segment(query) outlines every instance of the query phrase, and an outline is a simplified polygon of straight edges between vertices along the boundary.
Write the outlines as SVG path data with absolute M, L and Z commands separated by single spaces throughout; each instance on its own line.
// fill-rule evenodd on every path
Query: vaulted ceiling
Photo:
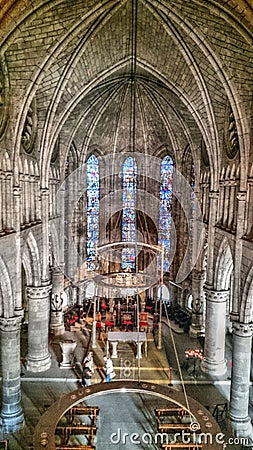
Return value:
M 9 122 L 2 142 L 5 147 L 11 140 L 15 158 L 21 150 L 21 138 L 32 101 L 36 112 L 36 124 L 37 128 L 35 146 L 42 170 L 48 169 L 55 144 L 60 140 L 66 155 L 72 143 L 85 157 L 90 148 L 98 148 L 102 153 L 128 150 L 132 148 L 133 142 L 130 130 L 135 122 L 134 148 L 138 151 L 158 155 L 165 147 L 172 153 L 179 165 L 186 147 L 190 147 L 196 165 L 201 164 L 200 152 L 205 146 L 209 157 L 213 187 L 217 182 L 227 137 L 227 119 L 231 108 L 235 119 L 240 145 L 240 157 L 246 173 L 250 152 L 250 140 L 252 108 L 253 53 L 252 49 L 253 9 L 250 1 L 242 0 L 74 0 L 16 0 L 0 0 L 1 72 L 3 92 L 2 118 L 8 105 Z

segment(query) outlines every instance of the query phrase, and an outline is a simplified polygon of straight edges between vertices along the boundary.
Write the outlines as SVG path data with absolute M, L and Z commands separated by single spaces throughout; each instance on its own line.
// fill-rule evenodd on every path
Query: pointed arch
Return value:
M 234 265 L 232 253 L 231 248 L 228 241 L 226 237 L 225 237 L 222 242 L 219 249 L 215 269 L 215 273 L 214 284 L 217 290 L 225 290 L 229 289 L 230 285 L 230 279 L 233 271 Z
M 22 258 L 21 258 L 26 274 L 27 284 L 34 286 L 39 286 L 41 283 L 41 267 L 40 256 L 36 240 L 32 232 L 30 230 L 28 234 L 25 238 L 23 249 Z
M 8 318 L 13 316 L 14 312 L 13 291 L 11 282 L 8 269 L 4 261 L 0 255 L 0 315 L 3 317 Z
M 242 302 L 240 310 L 240 321 L 244 323 L 252 323 L 253 321 L 253 268 L 252 266 L 247 276 L 243 291 L 242 298 Z
M 49 238 L 50 236 L 51 253 L 50 257 L 53 263 L 53 264 L 60 265 L 61 263 L 61 250 L 62 250 L 62 256 L 64 252 L 64 249 L 60 249 L 60 245 L 59 226 L 56 221 L 51 221 L 50 224 L 50 233 Z M 63 260 L 63 255 L 62 258 Z

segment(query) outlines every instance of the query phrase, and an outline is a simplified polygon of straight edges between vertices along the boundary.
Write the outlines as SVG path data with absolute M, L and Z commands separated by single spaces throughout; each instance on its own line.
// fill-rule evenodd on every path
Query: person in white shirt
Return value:
M 113 365 L 112 361 L 110 357 L 105 356 L 104 358 L 105 364 L 106 378 L 106 382 L 111 382 L 112 380 L 112 374 L 114 371 Z

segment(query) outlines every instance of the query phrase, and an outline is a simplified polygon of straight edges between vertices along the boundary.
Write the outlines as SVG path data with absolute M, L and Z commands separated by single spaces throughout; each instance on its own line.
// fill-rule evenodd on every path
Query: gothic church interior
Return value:
M 201 373 L 213 380 L 230 375 L 228 417 L 235 436 L 252 439 L 251 381 L 253 376 L 252 355 L 253 299 L 253 118 L 252 95 L 253 69 L 253 4 L 249 0 L 0 0 L 0 275 L 1 397 L 0 423 L 3 437 L 22 430 L 27 413 L 22 402 L 22 374 L 44 375 L 52 365 L 51 342 L 69 330 L 71 311 L 78 311 L 77 323 L 86 323 L 92 345 L 98 337 L 96 327 L 104 308 L 106 316 L 101 321 L 105 339 L 113 329 L 111 322 L 122 331 L 120 308 L 132 306 L 135 316 L 125 318 L 123 332 L 150 332 L 158 346 L 166 347 L 166 340 L 162 335 L 164 306 L 175 325 L 182 327 L 186 336 L 199 339 L 202 345 Z M 231 343 L 231 361 L 226 361 L 225 348 L 228 338 Z M 23 331 L 27 330 L 27 341 L 24 349 Z

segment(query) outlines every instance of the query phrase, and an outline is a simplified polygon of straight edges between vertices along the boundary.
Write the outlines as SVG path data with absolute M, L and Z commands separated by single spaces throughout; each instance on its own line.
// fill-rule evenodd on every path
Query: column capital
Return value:
M 206 300 L 210 302 L 217 303 L 221 303 L 226 302 L 229 296 L 229 290 L 218 290 L 210 289 L 209 287 L 205 286 L 204 285 L 204 289 Z
M 60 274 L 58 275 L 63 274 L 64 276 L 64 266 L 66 265 L 62 264 L 57 266 L 52 266 L 51 268 L 52 274 L 56 274 L 54 275 Z
M 21 190 L 20 186 L 13 186 L 13 195 L 17 197 L 20 197 L 21 195 Z
M 0 317 L 0 331 L 10 332 L 12 331 L 16 331 L 20 326 L 22 322 L 23 316 L 24 315 L 18 315 L 20 316 L 16 316 L 9 318 Z
M 192 272 L 192 279 L 199 281 L 204 280 L 206 273 L 206 271 L 205 270 L 201 270 L 193 269 Z
M 237 199 L 238 201 L 245 202 L 247 197 L 247 193 L 244 191 L 239 191 L 237 194 Z
M 209 198 L 212 199 L 218 200 L 219 198 L 219 192 L 217 191 L 210 191 L 209 194 Z
M 233 322 L 232 324 L 233 330 L 233 334 L 234 334 L 241 337 L 252 337 L 253 333 L 253 325 L 252 323 L 248 324 L 237 322 Z
M 51 283 L 46 285 L 40 286 L 27 286 L 26 289 L 27 294 L 29 298 L 41 299 L 42 298 L 48 297 L 51 291 L 52 287 Z
M 49 189 L 47 188 L 41 188 L 40 190 L 41 196 L 46 196 L 44 197 L 49 196 Z

